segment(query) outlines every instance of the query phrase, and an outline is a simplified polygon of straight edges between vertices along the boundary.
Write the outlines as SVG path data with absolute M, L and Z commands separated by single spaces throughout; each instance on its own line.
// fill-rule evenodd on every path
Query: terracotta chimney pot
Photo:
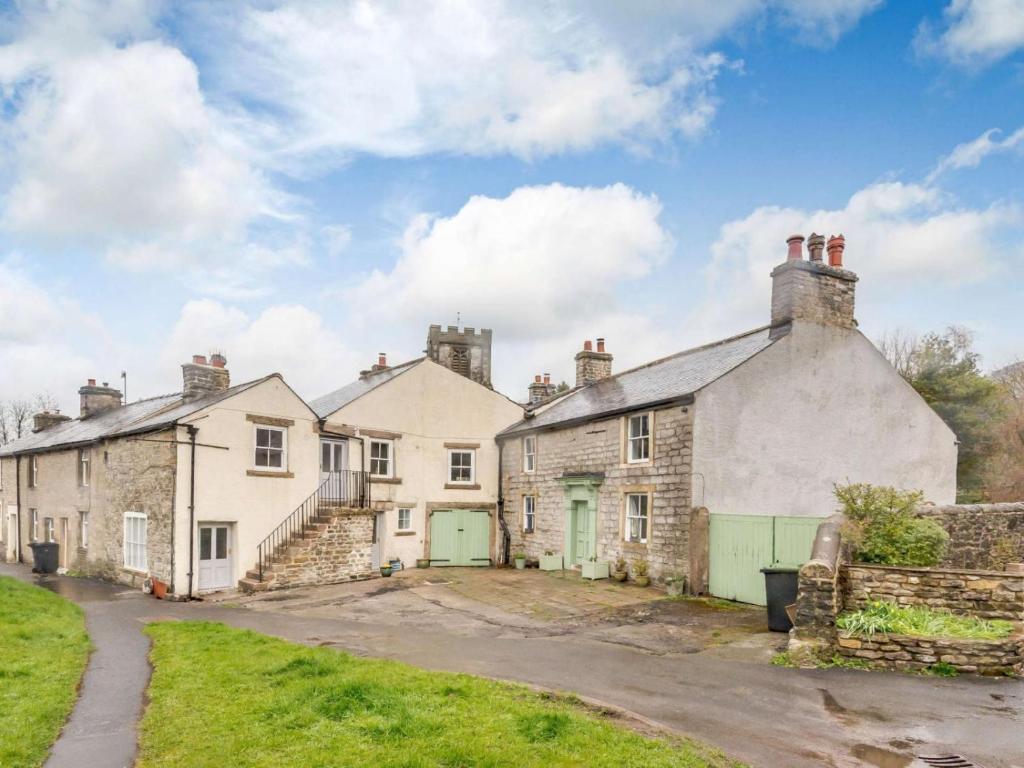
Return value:
M 585 351 L 592 351 L 592 343 L 589 339 L 584 342 L 583 349 Z
M 542 379 L 541 375 L 537 374 L 534 379 L 535 383 L 541 383 Z
M 546 384 L 550 384 L 550 375 L 549 373 L 545 373 L 543 379 L 543 383 Z
M 597 351 L 602 353 L 605 352 L 605 338 L 599 338 L 595 341 L 597 341 Z
M 802 245 L 805 239 L 803 235 L 795 234 L 787 238 L 788 249 L 787 260 L 791 261 L 803 259 L 802 249 Z
M 96 379 L 92 378 L 91 378 L 87 380 L 87 385 L 90 386 L 95 386 L 96 384 Z
M 841 234 L 829 238 L 827 248 L 829 259 L 829 266 L 839 268 L 843 268 L 843 254 L 845 247 L 845 237 Z
M 823 262 L 823 252 L 825 248 L 825 236 L 813 232 L 807 240 L 807 246 L 810 256 L 810 261 L 815 262 Z
M 193 355 L 193 364 L 200 365 L 207 365 L 207 360 L 205 355 Z

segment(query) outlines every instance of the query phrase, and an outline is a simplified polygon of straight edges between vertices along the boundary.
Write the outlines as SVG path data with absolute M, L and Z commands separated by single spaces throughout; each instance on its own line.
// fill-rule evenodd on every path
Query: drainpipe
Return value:
M 497 502 L 498 520 L 502 531 L 503 547 L 499 558 L 501 563 L 505 565 L 509 564 L 509 553 L 511 541 L 511 535 L 506 521 L 504 517 L 504 506 L 502 472 L 502 464 L 503 444 L 499 440 L 498 445 L 499 451 L 498 460 L 498 495 Z
M 191 599 L 193 594 L 193 579 L 195 528 L 195 481 L 196 459 L 196 440 L 198 428 L 192 425 L 185 425 L 189 436 L 191 456 L 190 463 L 190 486 L 189 509 L 189 563 L 187 575 L 188 583 L 187 599 Z
M 17 531 L 16 535 L 17 559 L 17 563 L 24 563 L 22 550 L 23 546 L 22 541 L 21 490 L 20 471 L 21 455 L 16 455 L 16 511 Z

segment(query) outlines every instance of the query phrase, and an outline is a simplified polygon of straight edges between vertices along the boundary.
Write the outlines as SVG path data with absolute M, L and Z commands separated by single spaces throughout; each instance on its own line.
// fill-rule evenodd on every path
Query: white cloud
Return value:
M 922 23 L 915 42 L 919 51 L 923 53 L 943 56 L 958 64 L 973 65 L 990 63 L 1014 52 L 1024 46 L 1024 0 L 952 0 L 944 10 L 942 23 L 938 27 L 930 22 Z
M 375 272 L 350 292 L 350 300 L 370 312 L 385 295 L 395 317 L 435 322 L 440 318 L 453 318 L 458 311 L 472 325 L 472 318 L 486 318 L 509 338 L 542 337 L 557 333 L 569 323 L 586 324 L 615 309 L 619 284 L 643 277 L 670 252 L 671 238 L 658 222 L 661 206 L 656 197 L 643 195 L 622 184 L 601 188 L 579 188 L 554 185 L 519 188 L 503 199 L 475 196 L 451 217 L 418 216 L 403 234 L 400 258 L 390 272 Z
M 352 237 L 352 231 L 350 226 L 346 225 L 329 225 L 321 228 L 320 233 L 320 239 L 328 255 L 332 257 L 337 257 L 348 248 L 351 243 Z
M 780 0 L 777 5 L 784 19 L 798 27 L 800 31 L 810 37 L 802 38 L 802 42 L 824 46 L 834 44 L 842 34 L 855 26 L 865 16 L 878 9 L 885 0 Z
M 334 330 L 327 327 L 319 314 L 302 305 L 288 304 L 269 306 L 254 318 L 237 308 L 209 299 L 191 300 L 185 305 L 160 353 L 160 370 L 163 377 L 180 387 L 180 364 L 191 359 L 192 355 L 218 350 L 226 355 L 233 383 L 239 383 L 277 372 L 303 397 L 312 398 L 337 387 L 353 379 L 363 358 L 358 357 Z
M 942 158 L 928 177 L 928 182 L 933 181 L 945 171 L 967 168 L 975 168 L 989 155 L 1013 151 L 1019 148 L 1024 148 L 1024 126 L 1003 139 L 994 138 L 1001 132 L 997 128 L 989 129 L 976 139 L 956 146 L 950 154 Z
M 706 272 L 708 284 L 707 296 L 686 326 L 700 341 L 766 324 L 769 319 L 770 271 L 785 258 L 785 238 L 793 232 L 845 233 L 847 237 L 845 264 L 863 278 L 861 294 L 883 295 L 886 287 L 919 285 L 924 278 L 934 285 L 960 285 L 984 279 L 1005 266 L 1007 258 L 1014 258 L 1013 252 L 1000 246 L 1000 236 L 1024 219 L 1020 207 L 1001 203 L 984 209 L 960 208 L 938 189 L 925 185 L 880 181 L 853 194 L 843 209 L 814 211 L 779 207 L 762 207 L 743 218 L 723 224 L 712 248 L 712 260 Z

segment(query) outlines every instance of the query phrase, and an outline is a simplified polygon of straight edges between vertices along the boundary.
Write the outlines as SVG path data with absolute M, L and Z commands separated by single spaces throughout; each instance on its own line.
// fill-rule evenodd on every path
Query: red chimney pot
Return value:
M 193 364 L 202 365 L 207 365 L 207 360 L 205 355 L 193 355 Z
M 378 365 L 385 368 L 387 364 L 386 359 L 386 353 L 380 352 L 378 358 Z
M 542 379 L 542 378 L 540 374 L 536 374 L 535 377 L 534 382 L 537 383 L 541 383 Z
M 592 343 L 589 339 L 584 342 L 583 349 L 585 351 L 592 351 Z
M 605 338 L 597 338 L 597 351 L 601 353 L 605 352 Z
M 93 378 L 91 378 L 87 380 L 87 385 L 90 386 L 95 386 L 97 381 Z
M 802 245 L 805 239 L 803 235 L 795 234 L 786 239 L 788 246 L 787 260 L 791 261 L 796 260 L 802 260 L 803 256 L 802 251 Z
M 829 238 L 827 248 L 829 259 L 829 266 L 843 268 L 843 254 L 845 247 L 845 237 L 841 234 Z
M 225 368 L 226 364 L 226 357 L 219 353 L 213 353 L 210 357 L 210 365 L 216 368 Z
M 550 384 L 550 375 L 549 373 L 545 373 L 543 379 L 543 383 L 546 384 Z

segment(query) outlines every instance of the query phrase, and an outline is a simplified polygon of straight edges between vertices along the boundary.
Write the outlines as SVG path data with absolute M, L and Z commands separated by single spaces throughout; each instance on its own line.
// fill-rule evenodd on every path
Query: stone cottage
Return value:
M 459 565 L 486 566 L 496 562 L 499 521 L 497 517 L 498 449 L 494 439 L 497 432 L 523 417 L 523 407 L 490 388 L 490 329 L 430 326 L 425 356 L 390 367 L 384 354 L 355 381 L 310 402 L 323 424 L 322 455 L 325 470 L 330 464 L 367 470 L 372 484 L 376 550 L 379 557 L 400 559 L 407 568 L 426 558 L 435 566 Z
M 760 568 L 773 563 L 800 563 L 807 558 L 819 518 L 834 511 L 833 484 L 851 481 L 920 489 L 935 503 L 950 503 L 955 495 L 957 449 L 954 434 L 860 332 L 853 313 L 857 275 L 843 267 L 843 236 L 830 238 L 824 263 L 825 237 L 811 235 L 805 259 L 802 236 L 790 238 L 787 260 L 773 270 L 770 324 L 613 375 L 611 354 L 600 339 L 595 350 L 589 341 L 576 356 L 576 387 L 546 400 L 497 436 L 502 449 L 501 481 L 504 516 L 513 532 L 510 546 L 535 558 L 547 551 L 561 553 L 571 566 L 588 559 L 646 561 L 654 578 L 686 577 L 690 590 L 756 603 L 765 601 Z
M 0 449 L 0 509 L 5 515 L 0 531 L 7 560 L 32 562 L 31 542 L 57 541 L 61 568 L 138 586 L 153 578 L 166 584 L 169 592 L 179 597 L 232 586 L 255 566 L 259 544 L 322 485 L 319 468 L 320 424 L 315 412 L 276 374 L 231 387 L 225 358 L 217 353 L 208 360 L 200 354 L 183 366 L 183 391 L 125 404 L 119 391 L 91 380 L 79 390 L 82 411 L 75 420 L 57 413 L 37 413 L 32 433 Z M 368 509 L 347 509 L 343 525 L 346 553 L 332 573 L 304 574 L 308 580 L 337 581 L 371 574 L 371 519 Z M 359 507 L 359 500 L 347 497 L 345 507 Z

